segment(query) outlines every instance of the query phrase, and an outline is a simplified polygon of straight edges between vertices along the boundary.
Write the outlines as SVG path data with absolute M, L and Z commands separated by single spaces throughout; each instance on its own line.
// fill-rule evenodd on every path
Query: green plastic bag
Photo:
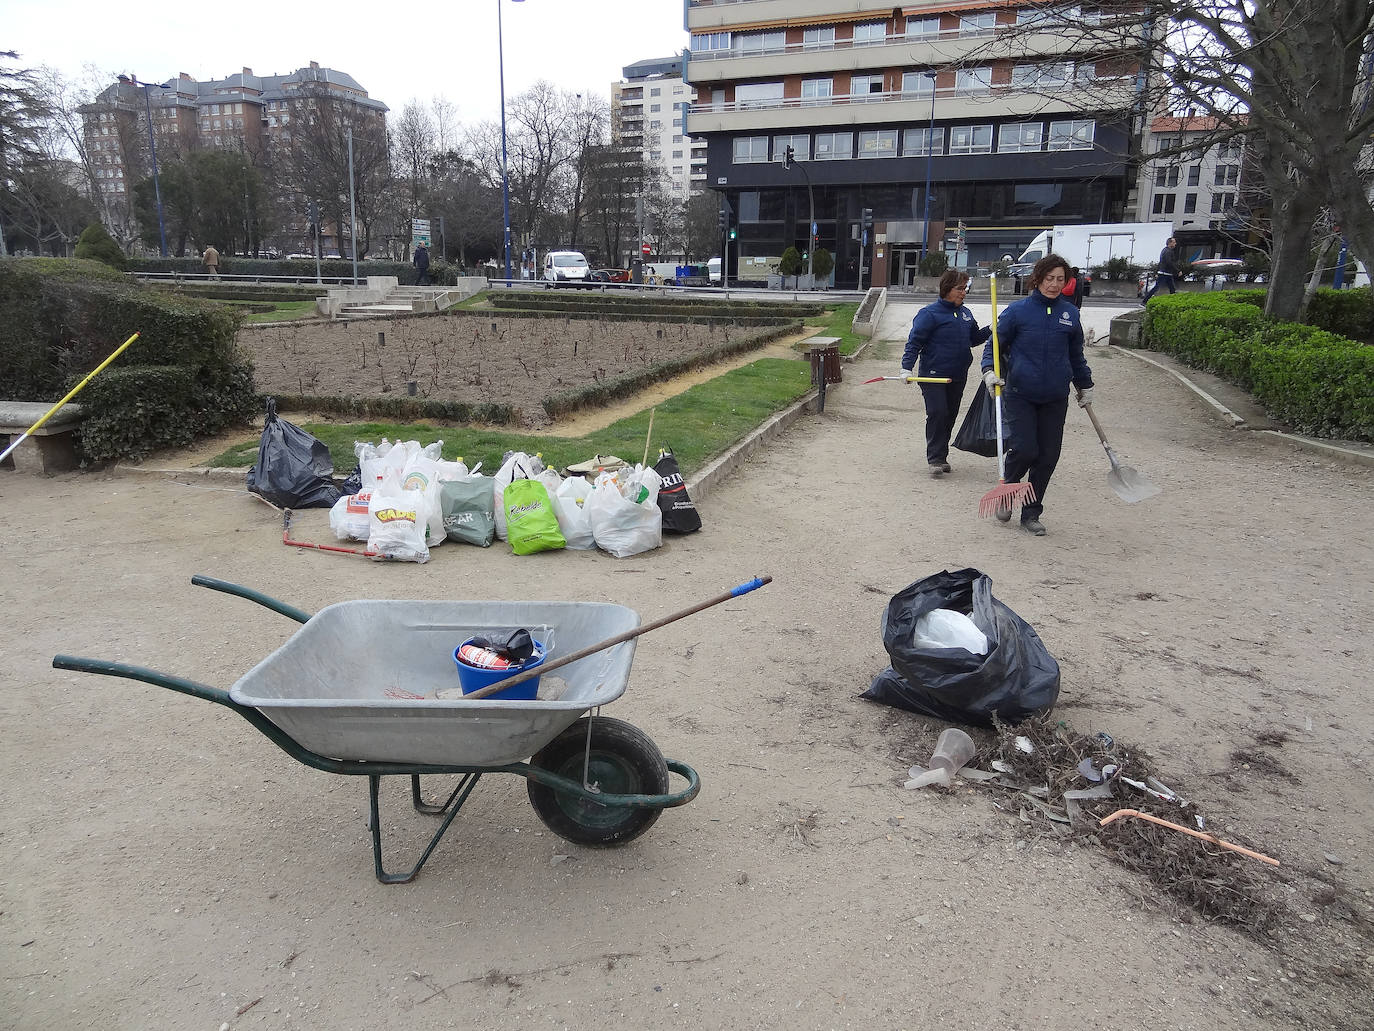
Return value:
M 554 508 L 546 488 L 541 482 L 531 479 L 516 479 L 506 488 L 503 497 L 503 507 L 506 517 L 508 540 L 515 555 L 526 555 L 544 551 L 566 548 L 566 541 L 559 528 Z
M 440 481 L 441 512 L 448 540 L 471 543 L 483 547 L 490 546 L 495 538 L 495 524 L 493 482 L 491 476 L 472 475 L 456 481 Z

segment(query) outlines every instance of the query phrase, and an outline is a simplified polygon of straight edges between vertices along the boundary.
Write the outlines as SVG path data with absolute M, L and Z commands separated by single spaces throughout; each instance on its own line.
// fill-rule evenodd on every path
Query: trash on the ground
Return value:
M 1214 844 L 1220 847 L 1258 860 L 1274 866 L 1281 865 L 1279 860 L 1239 845 L 1221 839 L 1209 833 L 1200 832 L 1146 813 L 1131 809 L 1120 809 L 1100 819 L 1098 824 L 1103 827 L 1121 818 L 1132 818 L 1144 820 Z
M 880 629 L 892 665 L 877 675 L 861 697 L 950 722 L 989 726 L 998 721 L 1015 723 L 1051 709 L 1059 694 L 1060 668 L 1033 628 L 992 595 L 992 580 L 974 568 L 936 573 L 906 587 L 889 600 Z M 914 643 L 916 622 L 935 609 L 948 609 L 968 616 L 989 643 L 985 655 L 946 648 L 921 648 Z
M 1328 852 L 1324 852 L 1323 857 L 1328 863 L 1339 866 L 1344 865 L 1344 861 L 1340 857 Z
M 1077 819 L 1082 813 L 1081 801 L 1093 801 L 1111 798 L 1115 795 L 1110 782 L 1102 782 L 1090 788 L 1072 789 L 1064 792 L 1063 796 L 1067 813 L 1071 822 Z
M 277 415 L 277 399 L 269 397 L 266 402 L 266 417 L 260 439 L 257 461 L 246 473 L 246 489 L 280 508 L 297 509 L 315 507 L 332 508 L 342 494 L 333 481 L 333 461 L 328 447 L 312 435 Z
M 994 759 L 989 764 L 993 770 L 1003 774 L 1014 775 L 1016 771 L 1012 765 L 1000 759 Z
M 1097 783 L 1103 781 L 1103 774 L 1095 767 L 1091 758 L 1085 758 L 1079 762 L 1077 768 L 1078 772 L 1086 779 L 1092 782 Z
M 1104 732 L 1098 732 L 1096 738 L 1105 748 L 1110 749 L 1114 744 L 1114 740 L 1112 736 Z
M 946 728 L 939 736 L 927 770 L 907 781 L 903 787 L 913 789 L 934 785 L 949 788 L 954 774 L 975 754 L 976 747 L 970 736 L 959 728 Z
M 1178 802 L 1177 798 L 1171 794 L 1149 787 L 1146 783 L 1123 776 L 1118 779 L 1130 786 L 1143 793 L 1165 802 Z
M 934 650 L 955 648 L 964 650 L 976 655 L 985 655 L 988 650 L 987 636 L 981 631 L 969 616 L 951 609 L 938 608 L 926 613 L 916 620 L 913 631 L 913 643 L 916 648 Z
M 1147 776 L 1146 783 L 1149 787 L 1161 793 L 1166 796 L 1168 800 L 1174 801 L 1182 807 L 1188 806 L 1189 802 L 1181 797 L 1174 791 L 1157 779 L 1151 776 Z
M 1014 743 L 1018 750 L 1026 754 L 1034 754 L 1034 747 L 1029 738 L 1025 736 L 1017 736 Z
M 1038 798 L 1033 794 L 1027 791 L 1023 791 L 1017 796 L 1026 800 L 1047 817 L 1056 823 L 1067 824 L 1071 823 L 1069 815 L 1066 811 L 1061 810 Z

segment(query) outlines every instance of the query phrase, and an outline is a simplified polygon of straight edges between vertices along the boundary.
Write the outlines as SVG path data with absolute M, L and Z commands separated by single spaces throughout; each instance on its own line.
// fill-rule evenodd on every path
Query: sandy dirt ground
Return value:
M 1367 1028 L 1374 971 L 1371 770 L 1374 718 L 1369 703 L 1373 487 L 1370 472 L 1224 427 L 1173 379 L 1127 358 L 1093 351 L 1099 412 L 1122 455 L 1164 489 L 1154 501 L 1127 507 L 1106 488 L 1107 462 L 1084 416 L 1073 409 L 1040 540 L 975 515 L 994 464 L 955 453 L 953 475 L 933 482 L 924 471 L 920 398 L 914 387 L 857 382 L 896 367 L 896 346 L 852 366 L 826 403 L 702 501 L 704 531 L 629 560 L 573 551 L 529 557 L 446 544 L 426 566 L 392 565 L 282 547 L 277 515 L 236 490 L 136 476 L 3 477 L 6 660 L 0 672 L 4 869 L 0 877 L 0 1026 L 7 1028 L 755 1028 L 1138 1029 Z M 53 671 L 55 652 L 133 662 L 225 688 L 290 635 L 296 624 L 250 603 L 189 585 L 197 571 L 256 587 L 310 611 L 345 598 L 534 598 L 621 601 L 652 620 L 763 572 L 773 585 L 643 637 L 625 696 L 608 709 L 702 772 L 702 794 L 621 850 L 574 847 L 542 827 L 516 777 L 485 777 L 416 882 L 388 888 L 372 877 L 365 783 L 301 766 L 229 710 L 142 683 Z M 1037 628 L 1064 671 L 1057 717 L 1147 747 L 1220 831 L 1241 835 L 1285 864 L 1266 876 L 1285 909 L 1262 939 L 1197 919 L 1095 849 L 1018 820 L 1014 806 L 985 787 L 915 793 L 900 786 L 943 725 L 857 698 L 885 662 L 878 625 L 887 597 L 917 578 L 970 564 L 992 575 L 997 595 Z M 423 846 L 434 821 L 411 811 L 405 783 L 385 783 L 381 810 L 394 866 Z M 301 514 L 299 538 L 328 540 L 326 512 Z
M 514 406 L 521 424 L 538 427 L 550 423 L 541 403 L 547 397 L 638 371 L 657 362 L 714 347 L 740 336 L 761 333 L 759 328 L 557 319 L 512 318 L 486 315 L 281 325 L 241 331 L 238 342 L 254 363 L 258 391 L 324 396 L 379 397 L 406 393 L 408 382 L 416 383 L 416 396 L 477 403 L 496 401 Z

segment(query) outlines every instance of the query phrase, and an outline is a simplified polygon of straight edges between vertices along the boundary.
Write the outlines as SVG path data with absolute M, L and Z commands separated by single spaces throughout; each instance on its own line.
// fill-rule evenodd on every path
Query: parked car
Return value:
M 543 279 L 548 282 L 556 284 L 582 284 L 588 281 L 591 271 L 586 258 L 580 251 L 550 251 L 545 256 Z
M 590 277 L 594 282 L 629 283 L 632 278 L 630 270 L 614 268 L 593 269 Z

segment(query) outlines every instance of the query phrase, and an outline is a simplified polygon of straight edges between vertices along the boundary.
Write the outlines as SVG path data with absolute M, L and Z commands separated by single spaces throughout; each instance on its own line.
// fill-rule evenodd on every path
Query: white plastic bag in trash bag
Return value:
M 626 475 L 624 484 L 618 483 L 616 474 L 603 472 L 598 476 L 594 487 L 583 506 L 597 547 L 616 557 L 627 557 L 659 547 L 662 543 L 662 513 L 657 504 L 657 494 L 662 479 L 652 470 L 639 467 L 633 473 Z
M 934 649 L 957 648 L 979 655 L 987 654 L 988 648 L 987 638 L 970 617 L 957 611 L 943 608 L 936 608 L 919 617 L 914 624 L 912 645 L 920 649 Z
M 402 474 L 401 485 L 403 489 L 420 491 L 424 500 L 424 520 L 426 527 L 426 542 L 431 549 L 446 540 L 440 495 L 439 460 L 431 456 L 431 449 L 427 448 L 410 455 Z
M 380 486 L 373 490 L 369 505 L 369 521 L 368 550 L 376 552 L 376 558 L 380 560 L 428 562 L 429 550 L 425 541 L 424 498 L 422 492 L 401 489 L 399 474 L 389 469 Z
M 563 481 L 557 489 L 552 498 L 559 527 L 570 549 L 586 550 L 596 547 L 587 514 L 583 507 L 592 490 L 592 485 L 582 476 L 572 476 Z
M 370 488 L 365 488 L 356 494 L 341 497 L 331 510 L 330 517 L 330 524 L 336 538 L 340 540 L 366 540 L 370 534 L 369 505 L 372 492 Z

